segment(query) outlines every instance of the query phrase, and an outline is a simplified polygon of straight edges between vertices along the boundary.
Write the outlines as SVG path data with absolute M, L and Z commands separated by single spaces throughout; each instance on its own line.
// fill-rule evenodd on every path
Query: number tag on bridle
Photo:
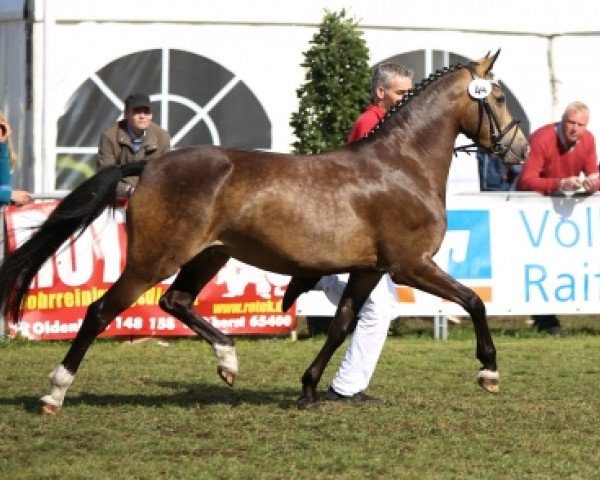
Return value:
M 468 87 L 468 91 L 470 96 L 475 99 L 482 99 L 487 97 L 491 93 L 492 89 L 492 85 L 490 81 L 479 77 L 473 79 L 470 83 Z

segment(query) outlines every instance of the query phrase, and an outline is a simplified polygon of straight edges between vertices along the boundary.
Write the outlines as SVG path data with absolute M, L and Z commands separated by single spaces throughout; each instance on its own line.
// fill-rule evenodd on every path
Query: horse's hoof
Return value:
M 314 411 L 319 409 L 319 403 L 306 397 L 301 397 L 297 402 L 297 408 L 300 410 L 305 410 Z
M 488 392 L 495 394 L 499 393 L 499 382 L 496 380 L 488 380 L 480 378 L 478 381 L 479 386 L 481 387 Z
M 44 402 L 40 402 L 40 410 L 42 414 L 53 415 L 55 415 L 59 413 L 61 409 L 61 407 L 54 406 Z
M 222 380 L 226 382 L 229 386 L 233 386 L 234 384 L 235 378 L 235 374 L 229 370 L 221 366 L 218 366 L 217 371 Z
M 480 387 L 489 392 L 495 394 L 499 393 L 499 376 L 497 371 L 483 369 L 478 372 L 477 380 Z

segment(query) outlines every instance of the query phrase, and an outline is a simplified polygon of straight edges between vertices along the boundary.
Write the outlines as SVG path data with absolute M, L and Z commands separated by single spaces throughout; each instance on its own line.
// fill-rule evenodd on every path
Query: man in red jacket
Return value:
M 341 363 L 328 390 L 326 398 L 331 401 L 347 401 L 363 403 L 379 400 L 363 392 L 370 382 L 386 339 L 390 322 L 400 314 L 396 294 L 396 287 L 387 273 L 375 287 L 367 299 L 358 316 L 358 322 Z M 412 87 L 413 70 L 393 63 L 382 63 L 375 66 L 371 85 L 373 102 L 356 120 L 348 138 L 349 143 L 356 141 L 369 134 L 390 109 L 405 96 Z M 315 288 L 322 290 L 334 304 L 338 304 L 347 282 L 347 274 L 323 276 Z
M 386 114 L 388 110 L 404 97 L 412 87 L 413 71 L 403 66 L 392 63 L 383 63 L 375 66 L 372 81 L 372 92 L 373 103 L 369 105 L 366 109 L 356 120 L 352 128 L 348 138 L 348 144 L 365 137 L 379 122 Z
M 517 182 L 517 190 L 536 191 L 542 194 L 548 194 L 584 190 L 590 193 L 597 191 L 600 185 L 598 178 L 598 162 L 594 137 L 587 129 L 589 118 L 589 109 L 583 102 L 572 102 L 567 106 L 560 122 L 546 125 L 535 131 L 529 139 L 530 150 L 522 171 Z
M 589 109 L 584 103 L 577 101 L 567 105 L 560 122 L 546 125 L 535 131 L 529 138 L 530 150 L 516 185 L 516 190 L 535 191 L 546 195 L 550 194 L 583 191 L 593 193 L 600 188 L 598 162 L 594 137 L 587 129 L 589 118 Z M 539 331 L 543 331 L 553 335 L 562 336 L 567 335 L 555 314 L 548 315 L 533 315 L 534 327 Z

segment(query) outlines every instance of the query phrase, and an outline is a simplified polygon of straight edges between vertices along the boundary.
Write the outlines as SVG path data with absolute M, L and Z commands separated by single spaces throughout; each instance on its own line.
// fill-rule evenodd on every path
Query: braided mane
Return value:
M 466 66 L 459 63 L 455 64 L 455 65 L 438 70 L 422 80 L 414 87 L 408 91 L 406 95 L 387 111 L 386 115 L 382 118 L 364 138 L 369 138 L 393 115 L 400 109 L 402 108 L 422 92 L 426 87 L 439 78 Z

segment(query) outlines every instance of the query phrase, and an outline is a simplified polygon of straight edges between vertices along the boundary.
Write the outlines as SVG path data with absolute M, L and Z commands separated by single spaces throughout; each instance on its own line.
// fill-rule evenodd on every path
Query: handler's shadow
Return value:
M 270 392 L 245 388 L 228 387 L 224 385 L 189 383 L 180 382 L 148 382 L 163 388 L 172 390 L 172 392 L 161 394 L 98 394 L 86 392 L 75 392 L 67 393 L 63 407 L 67 409 L 71 406 L 83 405 L 108 407 L 113 406 L 137 405 L 142 406 L 156 406 L 167 405 L 185 407 L 190 407 L 197 405 L 227 404 L 235 407 L 246 404 L 257 405 L 276 404 L 282 409 L 296 408 L 296 402 L 300 393 L 300 389 L 277 389 Z M 39 413 L 39 397 L 27 396 L 18 396 L 7 398 L 0 398 L 0 405 L 22 405 L 25 410 L 31 413 Z

